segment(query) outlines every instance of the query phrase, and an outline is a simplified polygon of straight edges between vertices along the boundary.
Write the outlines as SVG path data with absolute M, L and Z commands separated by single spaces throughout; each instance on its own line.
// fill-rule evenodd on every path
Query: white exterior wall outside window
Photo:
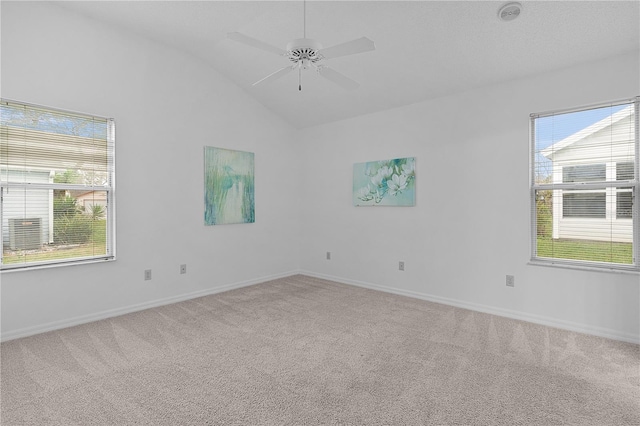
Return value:
M 114 121 L 110 119 L 46 108 L 2 99 L 0 103 L 0 210 L 2 259 L 1 266 L 2 271 L 99 260 L 115 259 L 114 148 Z
M 550 264 L 638 271 L 639 226 L 638 209 L 638 99 L 625 101 L 568 111 L 531 115 L 532 147 L 532 191 L 532 261 Z

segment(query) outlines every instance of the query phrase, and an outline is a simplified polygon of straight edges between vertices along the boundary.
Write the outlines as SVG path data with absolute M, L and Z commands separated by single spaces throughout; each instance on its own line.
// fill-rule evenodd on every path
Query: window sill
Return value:
M 80 260 L 63 262 L 47 263 L 43 263 L 34 265 L 26 265 L 14 267 L 7 267 L 0 269 L 0 274 L 11 273 L 22 271 L 29 271 L 70 266 L 91 264 L 108 262 L 115 261 L 117 257 L 114 256 L 106 258 L 100 258 Z
M 603 266 L 603 267 L 587 265 L 573 264 L 569 263 L 548 261 L 534 260 L 530 260 L 527 265 L 567 269 L 587 271 L 595 272 L 623 274 L 640 275 L 640 270 L 636 268 L 631 267 L 627 269 L 608 267 Z

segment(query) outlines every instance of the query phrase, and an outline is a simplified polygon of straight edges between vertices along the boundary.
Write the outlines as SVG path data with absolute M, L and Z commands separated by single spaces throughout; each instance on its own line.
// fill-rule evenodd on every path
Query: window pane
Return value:
M 622 163 L 633 163 L 635 138 L 634 104 L 622 104 L 565 113 L 557 113 L 533 119 L 534 179 L 535 183 L 553 183 L 560 182 L 567 176 L 566 182 L 613 180 L 615 176 L 605 177 L 601 168 L 611 161 Z M 577 170 L 571 178 L 561 168 L 576 167 L 585 167 L 584 171 Z M 591 175 L 587 170 L 589 166 L 593 167 Z
M 3 263 L 7 265 L 34 262 L 91 257 L 101 257 L 107 254 L 107 220 L 106 209 L 107 191 L 96 191 L 89 193 L 73 194 L 63 190 L 46 190 L 16 189 L 12 188 L 4 195 L 3 213 Z M 15 208 L 10 199 L 22 199 L 23 207 Z
M 48 172 L 64 173 L 68 171 L 74 172 L 77 178 L 74 183 L 90 185 L 106 185 L 110 160 L 108 146 L 108 121 L 104 119 L 57 112 L 11 103 L 1 103 L 0 108 L 0 123 L 2 130 L 0 145 L 1 166 L 9 172 L 7 179 L 22 177 L 16 182 L 31 182 L 31 178 L 39 179 L 41 174 Z M 37 176 L 33 171 L 38 171 Z
M 615 232 L 610 222 L 599 219 L 563 218 L 557 211 L 563 197 L 558 190 L 537 190 L 536 195 L 536 257 L 541 258 L 573 260 L 595 262 L 604 262 L 622 264 L 633 264 L 632 242 Z M 586 223 L 581 220 L 591 221 Z M 554 215 L 554 203 L 556 207 Z M 557 193 L 554 197 L 553 191 Z

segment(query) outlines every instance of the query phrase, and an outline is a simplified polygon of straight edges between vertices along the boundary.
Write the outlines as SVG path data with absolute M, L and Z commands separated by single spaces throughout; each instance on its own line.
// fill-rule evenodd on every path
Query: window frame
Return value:
M 640 148 L 640 95 L 633 98 L 584 106 L 576 108 L 550 111 L 530 114 L 530 127 L 529 131 L 530 139 L 529 160 L 530 186 L 530 264 L 537 265 L 603 271 L 639 273 L 640 269 Z M 625 104 L 633 104 L 634 108 L 632 120 L 634 124 L 634 166 L 632 170 L 635 175 L 629 180 L 618 180 L 616 175 L 615 180 L 580 182 L 576 183 L 536 183 L 536 122 L 538 118 L 571 113 L 606 107 L 613 107 Z M 614 193 L 613 204 L 617 206 L 617 193 L 621 190 L 630 191 L 633 202 L 631 218 L 617 218 L 617 212 L 613 212 L 613 220 L 622 221 L 632 221 L 632 264 L 625 264 L 600 261 L 582 260 L 538 256 L 538 212 L 537 195 L 538 191 L 550 191 L 556 199 L 558 192 L 573 190 L 581 192 L 586 190 L 590 192 L 603 191 L 609 196 Z M 617 165 L 623 163 L 615 163 L 617 173 Z
M 58 114 L 95 119 L 105 122 L 107 130 L 105 142 L 107 159 L 106 174 L 106 183 L 102 185 L 90 184 L 56 183 L 52 181 L 48 183 L 9 181 L 9 168 L 7 172 L 7 180 L 0 176 L 0 225 L 2 229 L 0 240 L 0 256 L 4 256 L 5 237 L 4 232 L 4 194 L 12 190 L 25 191 L 25 195 L 32 191 L 40 191 L 47 190 L 52 192 L 56 190 L 86 192 L 104 192 L 106 200 L 105 217 L 105 254 L 82 256 L 59 259 L 5 264 L 0 261 L 0 273 L 5 273 L 28 270 L 102 262 L 116 260 L 116 157 L 115 134 L 115 119 L 92 114 L 73 111 L 15 100 L 2 98 L 1 103 L 21 106 L 27 109 L 35 109 Z M 32 169 L 25 169 L 24 173 L 30 173 L 39 168 L 34 166 Z

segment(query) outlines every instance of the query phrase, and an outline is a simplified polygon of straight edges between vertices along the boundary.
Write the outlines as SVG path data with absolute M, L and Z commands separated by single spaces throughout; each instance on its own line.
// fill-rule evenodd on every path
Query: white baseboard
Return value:
M 405 290 L 349 279 L 303 270 L 298 273 L 314 277 L 341 283 L 395 294 L 466 309 L 547 326 L 626 342 L 640 344 L 640 336 L 611 329 L 593 326 L 532 314 L 479 304 L 412 291 Z
M 117 316 L 192 299 L 200 297 L 258 284 L 269 281 L 294 275 L 299 274 L 300 270 L 296 270 L 278 274 L 271 275 L 245 281 L 228 284 L 222 286 L 155 300 L 123 307 L 75 317 L 1 333 L 0 340 L 2 342 L 56 330 L 83 324 Z
M 245 281 L 228 284 L 222 286 L 151 301 L 95 313 L 5 332 L 0 337 L 0 341 L 6 341 L 83 324 L 147 309 L 179 302 L 261 283 L 298 274 L 324 279 L 336 282 L 400 295 L 471 310 L 529 322 L 566 330 L 632 343 L 640 344 L 640 336 L 611 329 L 596 327 L 558 319 L 458 300 L 431 295 L 424 293 L 405 290 L 303 270 L 294 270 L 283 273 L 271 275 Z

